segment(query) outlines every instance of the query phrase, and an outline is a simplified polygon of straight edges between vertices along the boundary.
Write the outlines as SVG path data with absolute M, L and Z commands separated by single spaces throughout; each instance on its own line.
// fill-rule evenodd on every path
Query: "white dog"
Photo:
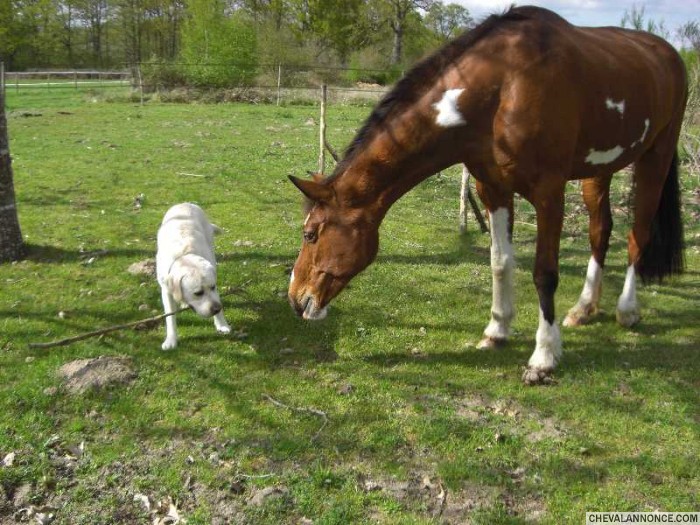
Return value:
M 230 333 L 231 329 L 223 314 L 221 301 L 216 286 L 217 274 L 213 243 L 214 234 L 222 231 L 210 222 L 204 212 L 199 206 L 189 203 L 181 203 L 170 208 L 165 215 L 158 232 L 157 239 L 156 273 L 161 289 L 163 306 L 166 314 L 175 311 L 179 305 L 187 305 L 202 317 L 214 317 L 214 323 L 218 332 L 224 334 Z M 172 315 L 166 318 L 166 337 L 162 345 L 163 350 L 173 349 L 177 346 L 176 317 Z

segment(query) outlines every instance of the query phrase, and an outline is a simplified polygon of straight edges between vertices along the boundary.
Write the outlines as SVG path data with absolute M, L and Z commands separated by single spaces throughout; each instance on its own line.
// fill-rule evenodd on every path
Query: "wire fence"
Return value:
M 327 86 L 327 100 L 329 104 L 375 104 L 391 87 L 356 79 L 397 73 L 387 70 L 275 64 L 257 65 L 255 78 L 232 75 L 228 80 L 220 78 L 218 89 L 208 89 L 175 77 L 174 86 L 166 86 L 169 74 L 194 66 L 211 73 L 233 68 L 242 68 L 242 64 L 145 64 L 134 67 L 115 70 L 85 70 L 71 69 L 19 72 L 6 72 L 0 62 L 0 89 L 16 94 L 39 93 L 49 96 L 71 91 L 112 94 L 117 93 L 124 96 L 141 100 L 152 99 L 167 102 L 187 102 L 198 99 L 214 102 L 263 102 L 275 104 L 292 104 L 319 105 L 321 87 L 327 81 L 338 82 Z M 587 217 L 578 182 L 572 182 L 567 186 L 566 199 L 567 230 L 587 231 Z M 627 222 L 630 215 L 630 172 L 614 177 L 610 198 L 613 215 L 618 221 Z M 693 170 L 688 170 L 682 200 L 683 206 L 693 222 L 700 220 L 700 189 L 697 182 L 699 175 Z M 519 221 L 534 227 L 535 214 L 533 208 L 523 199 L 518 198 L 515 203 Z M 152 70 L 168 66 L 168 71 Z

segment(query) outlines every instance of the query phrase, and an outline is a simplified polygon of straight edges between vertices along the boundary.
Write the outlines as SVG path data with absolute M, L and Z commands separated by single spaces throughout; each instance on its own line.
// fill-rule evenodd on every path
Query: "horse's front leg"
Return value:
M 512 238 L 513 216 L 513 200 L 512 195 L 497 195 L 477 183 L 477 190 L 489 213 L 491 241 L 492 298 L 491 319 L 484 332 L 484 336 L 478 344 L 478 348 L 491 348 L 504 343 L 510 335 L 510 326 L 515 314 L 514 305 L 514 271 L 515 265 Z
M 557 365 L 562 353 L 560 331 L 555 318 L 554 296 L 557 288 L 559 275 L 558 266 L 559 247 L 562 228 L 564 205 L 564 190 L 562 186 L 561 191 L 552 191 L 544 198 L 533 199 L 537 215 L 537 239 L 535 265 L 533 276 L 539 299 L 539 324 L 536 334 L 536 348 L 529 360 L 528 366 L 523 375 L 523 381 L 530 385 L 551 382 L 551 373 Z

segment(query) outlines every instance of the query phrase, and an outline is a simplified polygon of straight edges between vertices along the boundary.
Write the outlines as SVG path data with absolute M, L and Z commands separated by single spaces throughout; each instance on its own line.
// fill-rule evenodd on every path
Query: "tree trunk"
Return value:
M 22 238 L 16 207 L 8 137 L 5 110 L 4 93 L 0 87 L 0 262 L 14 261 L 23 258 L 25 250 Z
M 405 24 L 407 13 L 406 9 L 400 1 L 395 6 L 394 20 L 391 21 L 391 26 L 394 38 L 392 53 L 392 65 L 396 66 L 400 64 L 403 58 L 403 44 Z

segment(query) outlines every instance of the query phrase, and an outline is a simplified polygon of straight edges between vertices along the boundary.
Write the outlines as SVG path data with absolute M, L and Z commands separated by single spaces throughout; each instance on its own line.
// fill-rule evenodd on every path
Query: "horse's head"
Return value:
M 305 180 L 289 177 L 292 181 L 310 201 L 309 212 L 304 222 L 303 231 L 303 243 L 291 275 L 288 295 L 290 303 L 297 314 L 305 319 L 314 320 L 322 319 L 326 316 L 328 303 L 344 288 L 353 277 L 369 265 L 374 259 L 378 250 L 378 225 L 367 220 L 367 214 L 361 209 L 352 207 L 339 201 L 331 184 L 320 180 Z

